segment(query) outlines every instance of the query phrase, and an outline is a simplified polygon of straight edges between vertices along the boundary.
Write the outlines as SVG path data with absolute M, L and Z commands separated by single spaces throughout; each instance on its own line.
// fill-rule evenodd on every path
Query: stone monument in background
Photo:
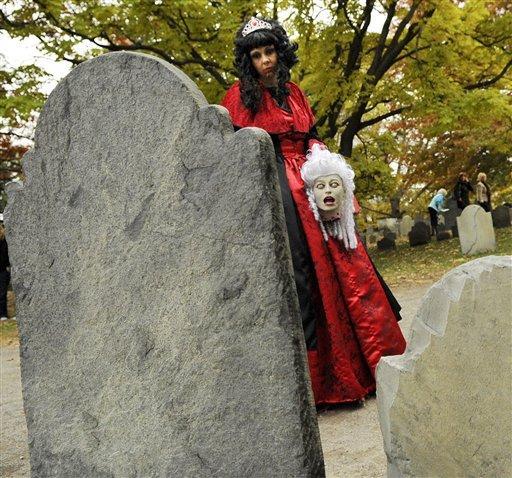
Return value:
M 512 372 L 510 366 L 512 359 L 512 297 L 510 293 L 512 277 L 512 256 L 488 256 L 459 266 L 448 273 L 428 291 L 413 322 L 406 352 L 403 356 L 382 357 L 377 369 L 377 395 L 380 421 L 388 463 L 388 477 L 509 477 L 512 470 Z
M 495 250 L 496 243 L 492 220 L 491 213 L 485 212 L 483 208 L 477 205 L 468 205 L 462 212 L 460 216 L 456 218 L 458 232 L 462 254 L 466 254 L 470 255 Z
M 493 225 L 496 228 L 501 228 L 510 227 L 511 223 L 510 208 L 504 205 L 502 205 L 497 207 L 491 212 Z
M 445 199 L 445 207 L 448 211 L 443 212 L 445 222 L 445 226 L 452 231 L 453 237 L 458 237 L 457 222 L 457 217 L 461 215 L 462 210 L 458 208 L 457 201 L 453 197 Z
M 192 81 L 177 69 L 150 56 L 115 52 L 78 65 L 56 88 L 45 105 L 36 130 L 35 147 L 24 163 L 27 182 L 11 195 L 6 217 L 19 319 L 22 380 L 33 477 L 223 476 L 324 476 L 323 463 L 279 190 L 277 184 L 272 141 L 263 130 L 247 129 L 234 133 L 226 109 L 209 105 Z
M 399 228 L 400 230 L 400 234 L 403 236 L 408 236 L 408 235 L 412 228 L 414 224 L 414 220 L 408 215 L 404 215 L 401 220 Z
M 408 234 L 409 242 L 410 246 L 414 247 L 419 245 L 423 245 L 429 243 L 431 239 L 431 231 L 430 226 L 423 222 L 419 221 L 420 222 L 416 222 L 409 232 Z

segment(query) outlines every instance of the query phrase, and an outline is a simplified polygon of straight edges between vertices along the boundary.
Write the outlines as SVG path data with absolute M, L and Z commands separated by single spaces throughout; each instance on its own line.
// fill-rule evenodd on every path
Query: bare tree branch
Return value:
M 377 64 L 381 60 L 383 51 L 384 50 L 391 23 L 396 11 L 396 7 L 397 1 L 393 0 L 388 9 L 386 19 L 384 23 L 379 37 L 379 41 L 375 51 L 372 63 L 370 70 L 375 69 Z
M 393 101 L 394 100 L 388 99 L 384 99 L 382 100 L 377 102 L 372 106 L 364 110 L 364 114 L 365 114 L 371 111 L 380 105 L 385 104 L 387 104 Z
M 0 11 L 0 30 L 4 29 L 2 24 L 7 24 L 9 27 L 22 29 L 33 25 L 36 24 L 36 20 L 35 20 L 28 22 L 17 22 L 9 19 L 7 15 L 1 10 Z
M 486 88 L 494 84 L 504 77 L 504 76 L 511 67 L 512 65 L 512 59 L 510 59 L 500 72 L 494 77 L 490 79 L 478 82 L 474 84 L 468 85 L 464 87 L 465 90 L 470 91 L 476 89 Z
M 141 43 L 137 41 L 133 41 L 123 34 L 121 35 L 130 40 L 131 44 L 117 44 L 104 30 L 94 36 L 78 31 L 64 25 L 49 11 L 44 12 L 53 25 L 71 36 L 80 38 L 91 42 L 95 45 L 110 51 L 148 51 L 154 53 L 172 64 L 178 66 L 182 66 L 190 64 L 196 64 L 201 66 L 222 86 L 227 89 L 228 85 L 226 80 L 218 70 L 224 71 L 219 64 L 213 61 L 204 59 L 195 48 L 191 46 L 191 58 L 187 59 L 177 59 L 171 54 L 155 45 Z M 187 30 L 180 26 L 175 20 L 168 16 L 164 19 L 171 25 L 178 29 L 182 34 L 187 35 Z M 35 3 L 44 8 L 40 0 L 34 0 Z M 98 38 L 105 40 L 107 44 L 99 43 Z
M 430 45 L 427 45 L 410 50 L 406 53 L 397 57 L 393 62 L 393 64 L 395 64 L 406 58 L 411 57 L 417 53 L 421 51 L 429 49 L 432 45 L 428 44 Z

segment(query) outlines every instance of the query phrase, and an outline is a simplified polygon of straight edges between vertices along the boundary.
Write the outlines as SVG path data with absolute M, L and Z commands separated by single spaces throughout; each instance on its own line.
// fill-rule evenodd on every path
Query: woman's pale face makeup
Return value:
M 342 181 L 340 176 L 336 174 L 327 175 L 319 177 L 314 181 L 313 190 L 315 201 L 320 212 L 323 218 L 327 219 L 335 217 L 340 211 L 343 200 L 345 196 Z
M 249 54 L 253 65 L 261 81 L 267 86 L 277 86 L 277 80 L 276 73 L 278 57 L 274 45 L 266 45 L 268 46 L 263 46 L 252 49 Z

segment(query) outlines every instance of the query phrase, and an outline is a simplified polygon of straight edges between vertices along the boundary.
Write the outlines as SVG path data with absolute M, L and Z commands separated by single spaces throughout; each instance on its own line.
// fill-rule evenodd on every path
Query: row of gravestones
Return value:
M 422 215 L 415 215 L 414 221 L 410 216 L 406 215 L 399 220 L 393 218 L 383 219 L 378 221 L 380 240 L 371 227 L 367 229 L 365 238 L 367 243 L 377 243 L 378 250 L 387 250 L 396 248 L 396 239 L 398 235 L 407 236 L 412 247 L 429 243 L 432 236 L 431 228 Z M 462 212 L 454 199 L 449 199 L 446 204 L 448 211 L 439 216 L 439 221 L 436 238 L 439 242 L 454 237 L 459 237 L 458 219 Z M 481 237 L 490 236 L 488 224 L 491 220 L 491 227 L 499 228 L 510 227 L 512 223 L 512 208 L 504 205 L 496 208 L 488 215 L 488 220 L 483 217 L 479 222 L 482 232 Z M 486 250 L 494 250 L 487 244 L 493 241 L 484 241 Z M 463 250 L 468 249 L 462 245 L 466 241 L 464 237 L 460 243 Z M 475 206 L 470 206 L 470 211 L 476 211 Z M 469 226 L 469 234 L 471 237 L 471 226 Z
M 24 164 L 27 184 L 11 186 L 6 219 L 18 311 L 24 407 L 27 420 L 32 477 L 192 476 L 197 477 L 324 477 L 324 464 L 309 377 L 271 138 L 255 127 L 234 132 L 225 109 L 210 105 L 184 73 L 152 57 L 123 52 L 105 55 L 81 64 L 52 92 L 37 123 L 35 148 Z M 426 299 L 402 363 L 390 357 L 378 371 L 379 407 L 391 476 L 507 476 L 510 469 L 510 371 L 503 363 L 510 363 L 510 259 L 484 258 L 456 269 Z M 232 208 L 232 187 L 250 199 Z M 432 351 L 424 354 L 432 333 Z

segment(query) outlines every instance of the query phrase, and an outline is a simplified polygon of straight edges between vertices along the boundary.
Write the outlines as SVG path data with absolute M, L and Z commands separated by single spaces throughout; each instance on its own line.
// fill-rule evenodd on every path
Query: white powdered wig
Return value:
M 319 222 L 324 238 L 327 242 L 329 235 L 342 241 L 347 249 L 353 249 L 357 248 L 357 237 L 355 232 L 354 213 L 354 173 L 351 167 L 346 162 L 341 155 L 332 153 L 326 149 L 322 149 L 318 144 L 314 144 L 311 150 L 306 156 L 307 160 L 303 165 L 301 169 L 301 175 L 306 187 L 306 191 L 311 209 L 312 209 L 315 219 Z M 340 211 L 341 216 L 339 220 L 323 222 L 319 211 L 315 201 L 313 189 L 315 180 L 320 177 L 327 176 L 333 174 L 339 175 L 342 181 L 345 196 Z

